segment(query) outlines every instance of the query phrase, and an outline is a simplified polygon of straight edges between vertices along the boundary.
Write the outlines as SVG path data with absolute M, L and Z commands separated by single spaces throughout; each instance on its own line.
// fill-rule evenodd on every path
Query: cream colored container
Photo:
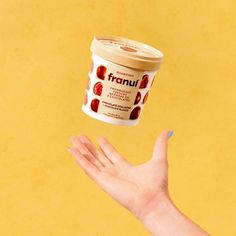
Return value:
M 91 69 L 88 75 L 88 80 L 85 97 L 82 109 L 86 114 L 96 119 L 106 122 L 118 125 L 138 125 L 140 115 L 144 107 L 146 101 L 157 70 L 158 70 L 164 55 L 155 48 L 139 42 L 119 37 L 107 36 L 94 38 L 91 45 L 92 57 Z

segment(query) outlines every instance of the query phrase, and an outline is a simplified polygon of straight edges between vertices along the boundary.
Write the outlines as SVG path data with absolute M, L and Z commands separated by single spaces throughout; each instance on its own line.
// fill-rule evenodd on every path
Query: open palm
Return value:
M 109 142 L 108 140 L 103 137 L 98 138 L 100 149 L 97 148 L 86 136 L 82 135 L 77 137 L 73 137 L 71 140 L 73 147 L 69 148 L 69 152 L 75 157 L 78 163 L 88 176 L 90 176 L 96 183 L 100 185 L 102 189 L 138 217 L 140 217 L 162 198 L 168 196 L 167 182 L 168 184 L 167 175 L 167 155 L 168 133 L 167 131 L 162 133 L 157 140 L 154 149 L 152 159 L 145 163 L 137 166 L 135 166 L 126 161 Z

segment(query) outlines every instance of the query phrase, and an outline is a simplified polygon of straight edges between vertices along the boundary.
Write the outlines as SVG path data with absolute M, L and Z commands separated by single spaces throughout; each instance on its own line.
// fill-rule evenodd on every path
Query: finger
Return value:
M 97 180 L 98 177 L 100 172 L 98 168 L 85 157 L 79 152 L 79 150 L 73 147 L 68 149 L 68 152 L 72 154 L 72 156 L 74 156 L 77 162 L 87 175 L 91 177 L 92 179 Z
M 100 147 L 106 156 L 112 163 L 117 164 L 121 162 L 124 162 L 129 163 L 122 158 L 122 157 L 109 141 L 104 137 L 98 137 L 98 140 L 97 138 Z
M 81 141 L 88 149 L 93 155 L 95 157 L 105 166 L 108 166 L 112 164 L 112 163 L 101 151 L 96 148 L 96 147 L 89 138 L 84 135 L 82 135 L 79 137 Z
M 102 169 L 104 167 L 100 161 L 95 157 L 93 155 L 88 149 L 81 141 L 79 137 L 72 137 L 71 140 L 73 146 L 78 149 L 83 156 L 84 156 L 97 167 L 100 169 Z
M 153 155 L 153 159 L 156 160 L 162 160 L 167 161 L 167 157 L 168 143 L 168 134 L 172 135 L 173 133 L 174 132 L 170 133 L 170 131 L 166 131 L 162 132 L 156 141 L 154 148 Z

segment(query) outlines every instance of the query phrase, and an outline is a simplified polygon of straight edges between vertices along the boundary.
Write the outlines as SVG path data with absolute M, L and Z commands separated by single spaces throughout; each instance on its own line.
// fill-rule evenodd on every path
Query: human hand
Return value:
M 170 137 L 173 132 L 164 131 L 161 134 L 157 140 L 154 149 L 152 159 L 145 163 L 137 166 L 132 165 L 126 160 L 118 152 L 111 144 L 108 140 L 103 137 L 98 137 L 98 142 L 101 150 L 96 147 L 86 136 L 82 135 L 77 137 L 73 137 L 71 140 L 73 147 L 69 148 L 69 152 L 74 156 L 78 163 L 88 176 L 92 178 L 101 188 L 126 208 L 132 212 L 136 217 L 141 218 L 151 210 L 168 198 L 168 190 L 167 186 L 168 182 L 167 178 L 167 154 L 168 136 Z
M 145 163 L 137 166 L 132 165 L 119 154 L 114 147 L 110 144 L 108 140 L 103 137 L 98 138 L 98 142 L 101 149 L 98 149 L 86 136 L 82 135 L 71 139 L 73 147 L 68 150 L 75 158 L 84 171 L 89 176 L 106 192 L 135 215 L 154 236 L 209 236 L 209 234 L 203 230 L 178 210 L 169 197 L 168 190 L 168 174 L 167 153 L 168 139 L 174 133 L 171 131 L 166 131 L 161 133 L 155 144 L 153 154 L 151 159 Z

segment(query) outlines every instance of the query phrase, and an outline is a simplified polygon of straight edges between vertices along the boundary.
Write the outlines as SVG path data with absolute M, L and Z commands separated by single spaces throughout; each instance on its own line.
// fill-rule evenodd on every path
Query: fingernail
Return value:
M 169 139 L 173 136 L 174 132 L 175 131 L 171 130 L 168 132 L 168 139 Z

